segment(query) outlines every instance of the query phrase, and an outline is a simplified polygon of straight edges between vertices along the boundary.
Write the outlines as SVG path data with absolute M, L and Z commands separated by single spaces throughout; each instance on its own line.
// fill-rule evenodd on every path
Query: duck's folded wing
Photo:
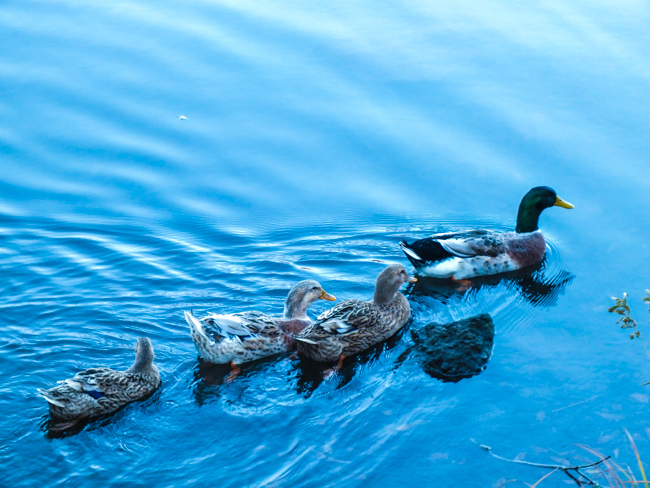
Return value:
M 378 313 L 375 307 L 370 303 L 357 300 L 349 300 L 338 305 L 320 315 L 314 325 L 314 326 L 322 329 L 331 334 L 347 335 L 364 328 L 371 327 L 376 323 L 378 317 Z
M 226 314 L 222 315 L 214 314 L 209 315 L 203 318 L 202 321 L 216 327 L 222 331 L 235 336 L 242 337 L 256 336 L 266 327 L 274 325 L 274 320 L 264 314 L 257 312 L 248 312 L 238 314 Z
M 331 335 L 346 335 L 354 332 L 359 330 L 351 324 L 343 320 L 339 319 L 332 319 L 318 324 L 316 326 L 321 328 Z
M 430 238 L 440 241 L 450 239 L 469 239 L 476 238 L 488 235 L 493 232 L 485 229 L 474 229 L 472 230 L 463 231 L 459 232 L 453 232 L 439 233 L 431 235 Z
M 144 386 L 148 388 L 151 384 L 151 380 L 144 374 L 124 371 L 108 370 L 107 372 L 96 379 L 95 383 L 97 390 L 102 392 L 106 396 L 115 398 L 116 396 L 120 398 L 125 399 L 136 397 L 140 394 L 140 388 Z
M 448 239 L 446 240 L 438 241 L 441 246 L 449 253 L 454 256 L 464 258 L 469 258 L 474 257 L 478 255 L 477 250 L 473 248 L 469 242 L 461 240 L 455 239 Z
M 479 256 L 488 256 L 493 257 L 501 253 L 505 252 L 506 248 L 504 241 L 504 234 L 485 230 L 475 230 L 461 233 L 449 234 L 442 234 L 430 237 L 437 241 L 444 250 L 454 256 L 462 258 L 469 258 Z
M 325 311 L 319 315 L 315 322 L 322 322 L 331 319 L 346 319 L 357 308 L 363 304 L 364 302 L 354 299 L 349 299 L 351 300 L 346 300 Z
M 217 327 L 222 331 L 234 335 L 242 337 L 249 336 L 256 332 L 249 326 L 250 324 L 241 317 L 233 315 L 224 315 L 212 314 L 203 318 L 202 321 Z
M 60 382 L 80 393 L 86 393 L 97 399 L 107 394 L 111 389 L 111 384 L 115 382 L 116 376 L 123 373 L 108 368 L 94 368 L 76 374 L 73 378 L 65 379 Z

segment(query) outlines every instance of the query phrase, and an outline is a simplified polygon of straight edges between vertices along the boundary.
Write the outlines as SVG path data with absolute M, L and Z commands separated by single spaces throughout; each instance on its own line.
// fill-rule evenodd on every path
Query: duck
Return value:
M 412 312 L 408 300 L 398 291 L 405 282 L 414 283 L 418 279 L 409 275 L 402 264 L 391 264 L 383 270 L 377 277 L 373 300 L 367 301 L 353 299 L 345 300 L 320 315 L 314 322 L 299 333 L 294 335 L 298 353 L 316 361 L 329 362 L 339 361 L 334 370 L 340 370 L 345 359 L 389 338 L 407 323 Z
M 135 346 L 136 356 L 133 365 L 123 372 L 106 367 L 93 368 L 77 373 L 74 377 L 59 381 L 59 385 L 49 389 L 37 389 L 38 393 L 48 402 L 51 418 L 58 420 L 58 428 L 71 427 L 81 420 L 101 417 L 115 412 L 129 403 L 147 398 L 157 390 L 161 383 L 159 370 L 154 363 L 154 351 L 150 339 L 146 337 L 139 337 Z
M 462 280 L 478 276 L 491 275 L 516 270 L 537 264 L 544 258 L 546 250 L 546 242 L 538 226 L 539 217 L 543 210 L 555 206 L 567 209 L 574 209 L 573 205 L 560 198 L 552 187 L 540 186 L 529 190 L 520 202 L 515 231 L 501 232 L 482 229 L 458 232 L 435 234 L 429 237 L 415 241 L 410 244 L 404 239 L 399 246 L 420 275 L 436 278 Z
M 211 363 L 220 364 L 230 364 L 232 370 L 229 380 L 241 371 L 238 365 L 275 354 L 295 350 L 293 335 L 300 332 L 312 322 L 307 315 L 307 308 L 318 299 L 333 301 L 337 298 L 326 292 L 317 280 L 302 280 L 292 287 L 285 301 L 284 310 L 282 317 L 273 317 L 258 311 L 251 311 L 228 314 L 210 314 L 199 320 L 190 312 L 185 311 L 185 318 L 190 328 L 191 336 L 201 358 Z

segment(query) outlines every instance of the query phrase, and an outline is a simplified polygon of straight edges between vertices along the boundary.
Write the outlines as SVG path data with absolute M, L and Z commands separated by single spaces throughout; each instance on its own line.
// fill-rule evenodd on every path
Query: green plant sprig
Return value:
M 638 338 L 644 349 L 646 356 L 650 359 L 650 354 L 647 349 L 644 342 L 641 337 L 641 333 L 638 329 L 638 324 L 631 315 L 631 311 L 627 301 L 628 296 L 625 292 L 622 298 L 612 297 L 612 299 L 616 301 L 616 304 L 608 309 L 609 312 L 617 314 L 621 316 L 617 322 L 623 329 L 632 329 L 632 333 L 630 335 L 630 339 Z M 642 300 L 646 303 L 650 304 L 650 290 L 646 290 L 646 296 Z M 650 384 L 649 382 L 643 384 Z
M 616 304 L 607 310 L 611 313 L 615 313 L 622 316 L 616 323 L 621 324 L 621 328 L 626 329 L 630 328 L 634 329 L 630 335 L 630 339 L 640 338 L 641 333 L 637 328 L 638 324 L 631 316 L 631 311 L 627 303 L 628 294 L 624 293 L 622 298 L 612 297 L 613 300 L 616 300 Z M 650 295 L 648 299 L 650 302 Z

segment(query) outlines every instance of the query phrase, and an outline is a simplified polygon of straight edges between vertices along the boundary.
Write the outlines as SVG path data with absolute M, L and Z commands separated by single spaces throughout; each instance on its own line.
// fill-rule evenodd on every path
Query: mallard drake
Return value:
M 191 312 L 185 312 L 185 318 L 190 327 L 191 335 L 200 356 L 208 362 L 219 364 L 230 363 L 235 374 L 239 372 L 237 365 L 271 355 L 292 350 L 296 347 L 291 335 L 299 332 L 312 322 L 307 315 L 307 309 L 314 301 L 321 299 L 332 301 L 337 299 L 325 291 L 316 280 L 305 280 L 299 282 L 290 290 L 285 302 L 284 311 L 282 317 L 271 317 L 261 312 L 253 311 L 225 315 L 211 314 L 198 321 Z
M 344 301 L 319 316 L 315 322 L 293 337 L 297 343 L 298 353 L 318 361 L 337 361 L 339 370 L 344 358 L 357 353 L 387 339 L 404 326 L 409 319 L 411 311 L 409 303 L 398 289 L 406 282 L 415 282 L 416 278 L 409 276 L 404 267 L 399 264 L 393 264 L 384 269 L 377 278 L 373 300 L 367 301 L 353 299 Z
M 514 232 L 500 232 L 485 230 L 474 230 L 456 233 L 444 233 L 421 239 L 409 244 L 404 239 L 400 246 L 419 274 L 436 278 L 452 278 L 458 280 L 478 276 L 495 274 L 519 269 L 539 263 L 544 257 L 547 243 L 538 227 L 538 219 L 544 209 L 554 206 L 570 209 L 575 207 L 560 198 L 553 189 L 545 186 L 532 188 L 523 198 L 518 211 L 516 228 Z
M 136 359 L 132 366 L 123 372 L 104 367 L 94 368 L 78 373 L 74 377 L 60 381 L 60 385 L 47 390 L 38 389 L 39 394 L 45 398 L 49 404 L 51 415 L 53 419 L 69 421 L 61 426 L 71 426 L 83 419 L 90 419 L 110 414 L 116 411 L 128 403 L 143 399 L 152 394 L 159 386 L 161 381 L 158 369 L 153 363 L 154 351 L 150 340 L 145 337 L 139 337 L 136 344 Z

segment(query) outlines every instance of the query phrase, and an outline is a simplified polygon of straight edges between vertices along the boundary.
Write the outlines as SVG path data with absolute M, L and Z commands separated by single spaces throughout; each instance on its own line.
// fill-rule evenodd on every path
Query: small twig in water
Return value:
M 599 396 L 601 395 L 594 395 L 592 397 L 582 401 L 578 402 L 562 407 L 552 410 L 553 413 L 579 405 L 593 400 Z
M 511 480 L 506 480 L 497 487 L 500 488 L 501 488 L 507 484 L 512 482 L 516 482 L 518 480 L 514 479 L 509 479 Z
M 570 472 L 572 471 L 579 476 L 587 480 L 588 484 L 595 485 L 594 481 L 579 470 L 596 466 L 608 460 L 611 456 L 604 457 L 597 461 L 589 464 L 574 466 L 567 466 L 548 464 L 537 463 L 521 460 L 505 458 L 494 453 L 489 446 L 484 445 L 480 445 L 480 447 L 488 452 L 491 456 L 503 461 L 541 468 L 548 469 L 552 469 L 553 471 L 562 471 L 581 487 L 583 483 Z M 546 477 L 546 476 L 533 485 L 535 486 Z M 547 475 L 548 477 L 552 472 Z
M 550 476 L 555 472 L 558 470 L 554 470 L 552 471 L 551 471 L 538 480 L 534 485 L 527 485 L 531 488 L 536 488 L 542 481 Z

